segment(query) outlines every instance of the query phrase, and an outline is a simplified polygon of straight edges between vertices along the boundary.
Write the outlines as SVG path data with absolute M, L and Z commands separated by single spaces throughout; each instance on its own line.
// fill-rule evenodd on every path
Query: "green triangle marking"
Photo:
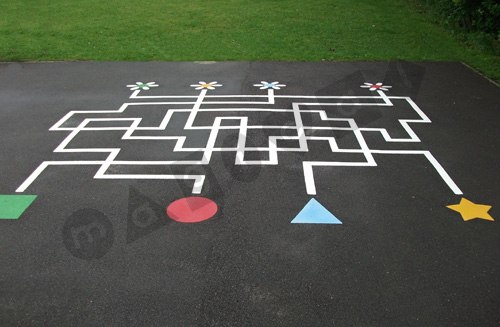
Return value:
M 0 219 L 18 219 L 37 197 L 36 195 L 0 195 Z

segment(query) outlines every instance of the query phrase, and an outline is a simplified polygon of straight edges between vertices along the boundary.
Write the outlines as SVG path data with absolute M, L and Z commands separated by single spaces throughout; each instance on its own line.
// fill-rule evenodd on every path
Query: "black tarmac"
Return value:
M 18 219 L 0 219 L 0 326 L 500 326 L 500 128 L 500 88 L 461 63 L 366 62 L 362 63 L 266 63 L 250 62 L 132 63 L 57 62 L 53 63 L 0 63 L 0 195 L 34 195 L 38 196 Z M 379 132 L 362 132 L 369 149 L 429 151 L 464 194 L 454 194 L 424 155 L 374 154 L 377 167 L 315 167 L 316 196 L 306 194 L 302 161 L 364 161 L 360 153 L 332 153 L 327 142 L 310 142 L 309 152 L 280 152 L 278 165 L 235 165 L 235 151 L 214 152 L 209 165 L 137 167 L 111 166 L 109 174 L 202 174 L 207 177 L 200 195 L 215 201 L 220 209 L 212 219 L 190 225 L 169 219 L 164 209 L 175 200 L 192 195 L 193 180 L 93 179 L 99 165 L 49 166 L 24 192 L 15 191 L 43 161 L 105 160 L 106 153 L 61 153 L 53 152 L 72 131 L 48 130 L 70 111 L 116 110 L 125 103 L 146 102 L 142 99 L 129 99 L 132 91 L 125 86 L 139 82 L 155 82 L 159 85 L 138 95 L 198 96 L 191 84 L 216 81 L 223 85 L 207 95 L 267 95 L 267 91 L 254 86 L 262 81 L 286 83 L 275 95 L 326 96 L 378 96 L 377 92 L 359 86 L 378 82 L 391 86 L 386 96 L 410 97 L 433 123 L 409 123 L 421 142 L 386 142 Z M 121 148 L 118 160 L 200 160 L 200 153 L 173 153 L 174 141 L 123 141 L 124 130 L 82 132 L 67 148 Z M 419 119 L 410 106 L 396 99 L 394 110 L 366 106 L 322 106 L 308 109 L 325 110 L 331 118 L 353 118 L 361 128 L 385 128 L 393 138 L 408 138 L 398 119 Z M 62 127 L 77 127 L 85 118 L 142 117 L 141 126 L 158 126 L 169 109 L 194 107 L 179 104 L 129 108 L 121 114 L 74 115 Z M 343 224 L 294 224 L 290 223 L 313 197 Z M 188 114 L 174 117 L 167 131 L 140 135 L 186 135 L 186 147 L 205 146 L 209 132 L 182 130 Z M 294 117 L 272 112 L 224 113 L 219 116 L 248 116 L 251 124 L 294 126 Z M 495 221 L 480 218 L 464 221 L 460 213 L 446 208 L 464 199 L 492 207 L 488 213 Z M 338 131 L 332 134 L 320 129 L 309 131 L 308 136 L 334 136 L 340 149 L 360 149 L 353 133 Z M 236 147 L 239 131 L 225 129 L 217 137 L 215 147 Z M 248 135 L 246 147 L 267 147 L 269 135 L 256 129 Z M 277 98 L 275 104 L 260 107 L 292 109 L 293 99 Z M 218 112 L 200 114 L 194 125 L 212 124 Z M 255 151 L 244 155 L 247 160 L 268 160 L 267 154 Z M 93 122 L 91 127 L 130 126 L 129 120 L 122 123 Z M 304 125 L 333 126 L 318 119 L 304 116 Z M 276 130 L 271 135 L 294 136 L 294 129 Z M 298 147 L 294 140 L 278 142 L 283 147 Z M 219 101 L 265 101 L 265 98 L 227 100 Z M 229 109 L 245 105 L 218 105 Z M 148 102 L 177 101 L 157 98 Z M 179 97 L 179 102 L 197 100 Z M 218 108 L 207 103 L 200 108 Z M 223 124 L 239 124 L 238 119 Z

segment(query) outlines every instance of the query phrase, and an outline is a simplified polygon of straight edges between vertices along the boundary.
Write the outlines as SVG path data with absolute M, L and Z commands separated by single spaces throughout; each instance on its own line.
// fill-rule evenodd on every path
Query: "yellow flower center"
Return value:
M 210 87 L 211 85 L 206 83 L 205 84 L 201 84 L 201 87 L 206 88 Z

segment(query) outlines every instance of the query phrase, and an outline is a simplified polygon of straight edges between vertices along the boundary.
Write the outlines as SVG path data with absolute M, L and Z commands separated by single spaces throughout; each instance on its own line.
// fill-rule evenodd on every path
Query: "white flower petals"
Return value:
M 129 88 L 130 88 L 131 91 L 140 90 L 148 90 L 151 88 L 160 86 L 154 82 L 146 82 L 148 83 L 140 82 L 136 82 L 135 84 L 127 85 L 125 86 Z
M 216 87 L 220 87 L 224 85 L 218 83 L 217 81 L 212 81 L 214 82 L 207 83 L 203 81 L 199 81 L 198 84 L 192 84 L 189 86 L 195 88 L 195 90 L 200 90 L 204 89 L 211 90 L 215 90 Z
M 261 90 L 270 89 L 279 90 L 283 87 L 287 87 L 286 86 L 285 84 L 281 84 L 277 81 L 273 82 L 270 83 L 262 80 L 260 84 L 254 84 L 255 87 L 259 87 Z
M 368 88 L 370 92 L 371 91 L 389 91 L 390 88 L 392 88 L 392 86 L 384 85 L 380 82 L 376 83 L 377 84 L 367 83 L 365 81 L 364 85 L 359 86 L 362 88 Z
M 277 81 L 272 82 L 262 81 L 258 84 L 253 84 L 253 86 L 257 87 L 261 90 L 279 90 L 287 86 Z M 191 84 L 190 87 L 192 87 L 196 90 L 214 90 L 218 87 L 224 86 L 216 81 L 213 81 L 208 83 L 204 81 L 199 81 L 198 84 Z M 373 83 L 364 82 L 360 87 L 362 88 L 366 88 L 370 91 L 389 91 L 393 86 L 385 85 L 381 82 Z M 160 86 L 155 82 L 137 82 L 134 84 L 126 85 L 131 91 L 144 90 L 149 90 L 152 88 Z

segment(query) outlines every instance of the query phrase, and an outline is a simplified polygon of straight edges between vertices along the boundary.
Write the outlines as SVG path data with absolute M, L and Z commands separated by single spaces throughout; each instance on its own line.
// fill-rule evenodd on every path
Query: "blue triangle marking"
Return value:
M 290 223 L 297 224 L 342 224 L 342 222 L 337 218 L 322 205 L 316 200 L 313 197 Z

